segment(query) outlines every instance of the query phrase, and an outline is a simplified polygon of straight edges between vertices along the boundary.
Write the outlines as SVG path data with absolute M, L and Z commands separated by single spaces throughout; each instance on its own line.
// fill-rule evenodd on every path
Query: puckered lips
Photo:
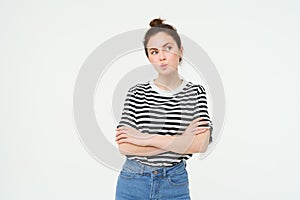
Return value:
M 169 65 L 167 64 L 160 64 L 161 69 L 162 68 L 165 68 Z

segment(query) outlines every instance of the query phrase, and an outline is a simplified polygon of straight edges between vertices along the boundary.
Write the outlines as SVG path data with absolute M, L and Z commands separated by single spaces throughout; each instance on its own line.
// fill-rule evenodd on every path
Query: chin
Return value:
M 171 75 L 175 73 L 177 73 L 177 71 L 173 70 L 159 70 L 158 73 L 165 76 L 167 75 Z
M 176 72 L 177 74 L 177 68 L 168 67 L 166 68 L 162 68 L 159 66 L 155 66 L 155 70 L 160 74 L 163 75 L 172 74 Z

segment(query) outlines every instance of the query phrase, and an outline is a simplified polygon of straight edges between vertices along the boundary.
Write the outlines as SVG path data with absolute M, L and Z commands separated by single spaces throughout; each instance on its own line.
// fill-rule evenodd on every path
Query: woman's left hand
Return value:
M 123 126 L 116 129 L 116 141 L 118 144 L 125 143 L 129 143 L 141 146 L 146 146 L 150 145 L 150 139 L 154 136 L 146 133 L 142 133 L 134 128 L 125 126 Z

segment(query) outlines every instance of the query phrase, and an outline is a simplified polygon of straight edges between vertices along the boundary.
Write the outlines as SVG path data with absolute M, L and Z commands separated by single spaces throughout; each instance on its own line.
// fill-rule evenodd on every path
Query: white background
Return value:
M 222 135 L 214 151 L 203 161 L 194 157 L 188 163 L 192 199 L 218 200 L 223 199 L 277 199 L 300 199 L 300 193 L 298 189 L 300 184 L 299 135 L 297 124 L 299 113 L 299 92 L 297 88 L 299 68 L 300 3 L 295 0 L 279 1 L 256 0 L 248 1 L 179 1 L 142 1 L 138 0 L 126 1 L 36 1 L 1 1 L 0 3 L 0 89 L 1 93 L 0 118 L 0 199 L 6 200 L 25 199 L 57 199 L 61 200 L 70 199 L 113 199 L 116 181 L 118 173 L 98 163 L 83 147 L 77 134 L 73 117 L 72 97 L 75 81 L 82 64 L 91 52 L 103 42 L 115 35 L 123 32 L 140 28 L 148 28 L 148 23 L 152 18 L 160 16 L 176 26 L 179 31 L 199 44 L 208 54 L 216 65 L 224 84 L 226 96 L 226 120 Z

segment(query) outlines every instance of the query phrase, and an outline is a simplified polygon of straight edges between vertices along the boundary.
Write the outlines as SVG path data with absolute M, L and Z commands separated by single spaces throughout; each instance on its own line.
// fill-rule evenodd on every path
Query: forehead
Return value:
M 150 38 L 147 45 L 147 48 L 160 48 L 167 43 L 174 44 L 176 43 L 172 36 L 171 36 L 168 34 L 164 32 L 160 32 L 156 34 L 151 37 Z

